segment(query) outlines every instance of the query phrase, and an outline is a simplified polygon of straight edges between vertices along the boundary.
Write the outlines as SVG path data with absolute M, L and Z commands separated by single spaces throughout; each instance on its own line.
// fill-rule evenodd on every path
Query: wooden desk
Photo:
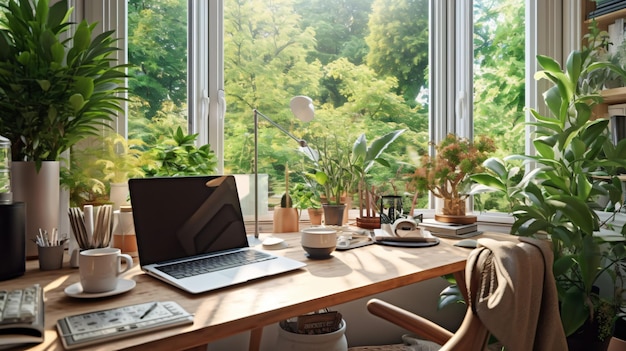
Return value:
M 101 299 L 77 299 L 66 296 L 63 289 L 79 280 L 78 270 L 71 268 L 53 271 L 39 271 L 37 260 L 27 262 L 27 270 L 24 276 L 11 280 L 0 282 L 0 289 L 21 288 L 38 282 L 44 288 L 46 333 L 44 342 L 35 346 L 30 350 L 63 350 L 62 344 L 57 338 L 55 324 L 58 319 L 66 316 L 149 301 L 176 301 L 189 312 L 195 314 L 193 325 L 173 328 L 119 340 L 106 344 L 96 345 L 89 349 L 181 350 L 202 346 L 209 342 L 243 332 L 252 331 L 251 349 L 258 349 L 261 338 L 262 327 L 295 316 L 447 274 L 463 271 L 468 250 L 452 246 L 445 240 L 435 247 L 407 249 L 376 245 L 372 245 L 351 250 L 334 252 L 330 260 L 308 260 L 300 246 L 298 234 L 279 234 L 289 242 L 289 248 L 271 252 L 305 262 L 307 266 L 300 270 L 208 293 L 196 295 L 189 294 L 145 274 L 136 266 L 123 277 L 137 281 L 137 286 L 128 293 Z

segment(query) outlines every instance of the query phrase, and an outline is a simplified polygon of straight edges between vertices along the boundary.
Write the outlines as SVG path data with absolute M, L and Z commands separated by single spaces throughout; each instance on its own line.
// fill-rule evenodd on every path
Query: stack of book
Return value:
M 432 219 L 426 219 L 421 223 L 417 225 L 424 230 L 429 231 L 432 235 L 440 237 L 455 238 L 466 238 L 474 236 L 480 234 L 476 223 L 468 224 L 458 224 L 439 222 Z

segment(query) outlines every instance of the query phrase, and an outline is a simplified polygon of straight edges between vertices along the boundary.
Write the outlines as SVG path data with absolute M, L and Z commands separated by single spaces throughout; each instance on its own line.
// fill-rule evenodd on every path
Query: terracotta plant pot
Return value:
M 308 212 L 311 225 L 320 225 L 322 224 L 323 210 L 322 208 L 311 208 L 307 209 Z

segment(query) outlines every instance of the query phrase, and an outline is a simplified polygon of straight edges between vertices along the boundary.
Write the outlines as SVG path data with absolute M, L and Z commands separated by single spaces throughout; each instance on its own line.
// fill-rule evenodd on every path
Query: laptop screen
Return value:
M 145 178 L 129 179 L 129 185 L 140 263 L 144 265 L 189 257 L 206 253 L 248 246 L 245 227 L 239 201 L 235 180 L 233 176 L 200 176 L 194 177 Z

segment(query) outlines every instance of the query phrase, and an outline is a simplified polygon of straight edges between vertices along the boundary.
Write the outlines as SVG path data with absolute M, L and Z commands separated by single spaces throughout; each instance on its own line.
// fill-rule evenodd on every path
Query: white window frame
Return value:
M 430 23 L 430 124 L 429 128 L 430 140 L 439 141 L 448 133 L 454 133 L 469 138 L 473 137 L 473 71 L 472 64 L 473 2 L 466 0 L 431 0 L 429 8 Z M 193 121 L 191 131 L 199 134 L 198 142 L 202 144 L 209 143 L 218 157 L 218 172 L 223 172 L 224 126 L 226 111 L 223 68 L 223 22 L 224 0 L 188 0 L 190 29 L 189 44 L 189 91 L 189 120 Z M 535 82 L 534 74 L 538 69 L 535 58 L 538 53 L 561 59 L 565 53 L 580 46 L 581 0 L 526 0 L 526 106 L 541 110 L 543 106 L 541 93 L 545 90 L 544 82 Z M 77 21 L 82 16 L 90 21 L 97 21 L 103 24 L 103 29 L 115 29 L 119 34 L 121 46 L 120 61 L 125 63 L 127 55 L 126 30 L 127 0 L 72 0 L 77 10 Z M 126 116 L 120 116 L 115 129 L 125 136 L 127 131 Z M 531 143 L 526 143 L 526 154 L 534 154 Z M 531 116 L 528 112 L 525 119 L 530 120 Z

